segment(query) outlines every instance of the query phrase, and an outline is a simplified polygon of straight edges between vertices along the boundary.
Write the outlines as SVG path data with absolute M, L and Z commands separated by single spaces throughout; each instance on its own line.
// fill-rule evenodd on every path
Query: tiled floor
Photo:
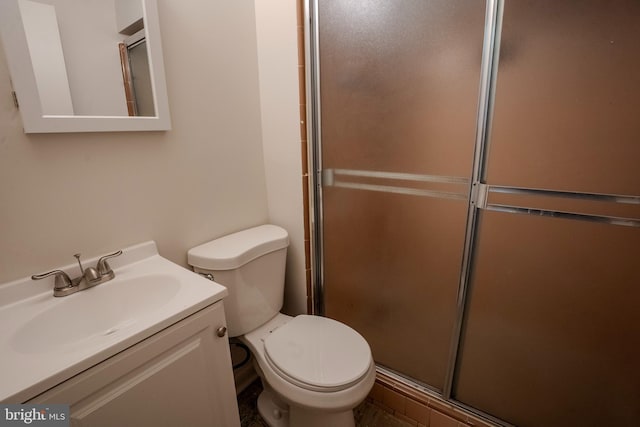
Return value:
M 396 418 L 387 412 L 376 406 L 371 403 L 365 401 L 354 410 L 354 414 L 356 423 L 356 427 L 410 427 L 413 425 L 397 418 Z
M 267 425 L 260 416 L 257 409 L 257 398 L 262 389 L 259 379 L 252 383 L 252 384 L 242 391 L 238 397 L 238 404 L 240 416 L 241 427 L 267 427 Z
M 373 404 L 365 401 L 355 409 L 354 414 L 357 427 L 408 427 L 412 425 L 394 417 Z M 256 406 L 257 398 L 262 389 L 260 382 L 258 380 L 253 383 L 238 396 L 238 401 L 241 423 L 241 427 L 268 427 L 259 414 Z

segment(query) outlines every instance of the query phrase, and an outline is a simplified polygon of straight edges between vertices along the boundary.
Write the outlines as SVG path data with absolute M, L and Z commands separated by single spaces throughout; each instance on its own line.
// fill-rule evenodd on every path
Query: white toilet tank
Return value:
M 188 250 L 188 262 L 197 273 L 212 274 L 214 281 L 226 287 L 229 293 L 224 302 L 229 337 L 242 335 L 255 329 L 275 316 L 280 310 L 283 304 L 286 251 L 289 243 L 287 230 L 274 225 L 263 225 L 224 236 Z

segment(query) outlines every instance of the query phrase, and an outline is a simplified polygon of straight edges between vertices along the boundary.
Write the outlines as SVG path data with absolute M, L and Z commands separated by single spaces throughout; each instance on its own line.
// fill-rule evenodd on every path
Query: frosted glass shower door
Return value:
M 413 1 L 323 0 L 318 2 L 321 122 L 323 283 L 325 314 L 355 328 L 370 342 L 376 362 L 438 390 L 443 389 L 456 311 L 456 302 L 464 243 L 476 129 L 485 11 L 485 2 L 463 0 Z
M 640 157 L 640 4 L 637 0 L 602 1 L 506 0 L 504 4 L 499 64 L 495 86 L 495 102 L 485 177 L 486 203 L 479 215 L 473 265 L 452 397 L 459 402 L 518 426 L 637 426 L 640 415 L 640 171 L 637 164 Z

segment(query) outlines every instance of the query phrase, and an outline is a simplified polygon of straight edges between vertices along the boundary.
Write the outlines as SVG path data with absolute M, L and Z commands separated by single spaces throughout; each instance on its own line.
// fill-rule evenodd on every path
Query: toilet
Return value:
M 225 236 L 188 250 L 188 262 L 194 270 L 225 286 L 229 294 L 224 301 L 229 336 L 238 338 L 249 347 L 254 357 L 254 365 L 263 385 L 263 390 L 258 399 L 258 411 L 271 427 L 301 426 L 308 427 L 354 427 L 353 409 L 364 400 L 373 386 L 376 372 L 369 345 L 361 335 L 351 328 L 337 321 L 320 316 L 300 315 L 294 317 L 279 313 L 283 303 L 286 254 L 289 242 L 286 230 L 274 225 L 262 225 Z

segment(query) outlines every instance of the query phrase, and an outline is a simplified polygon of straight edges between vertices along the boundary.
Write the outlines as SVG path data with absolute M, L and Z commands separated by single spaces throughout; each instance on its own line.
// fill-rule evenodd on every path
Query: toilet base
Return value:
M 328 426 L 335 427 L 355 427 L 354 415 L 352 410 L 337 412 L 325 412 L 315 411 L 304 408 L 291 408 L 289 416 L 291 427 L 324 427 Z
M 289 407 L 268 388 L 264 388 L 258 397 L 257 404 L 258 411 L 266 423 L 271 427 L 290 427 L 289 416 Z
M 354 415 L 352 410 L 333 412 L 319 411 L 306 408 L 287 405 L 271 388 L 262 381 L 264 389 L 259 395 L 257 404 L 259 413 L 267 424 L 271 427 L 355 427 Z

